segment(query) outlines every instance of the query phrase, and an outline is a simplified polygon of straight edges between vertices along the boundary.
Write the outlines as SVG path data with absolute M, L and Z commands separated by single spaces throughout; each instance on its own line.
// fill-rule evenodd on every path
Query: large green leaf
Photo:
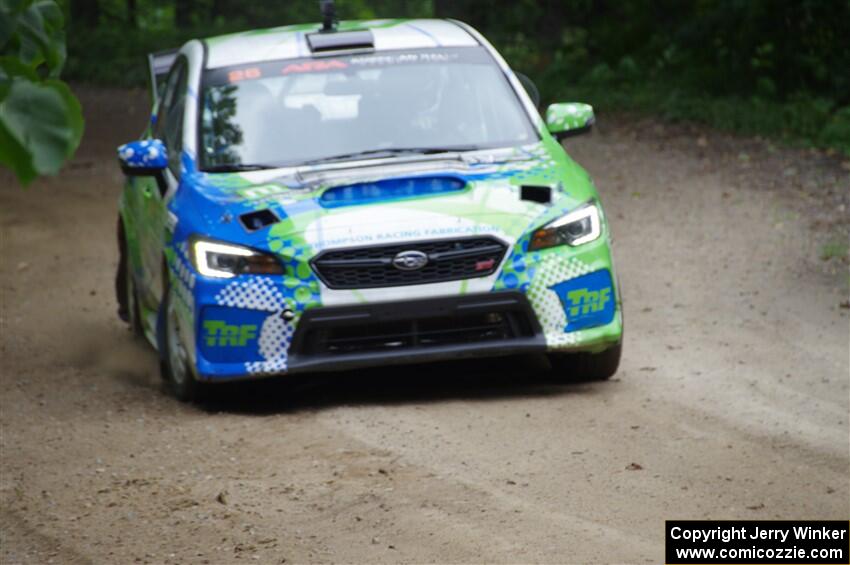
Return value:
M 23 77 L 35 82 L 40 81 L 40 78 L 36 70 L 20 61 L 16 56 L 0 56 L 0 85 L 6 84 L 10 85 L 12 79 L 18 76 Z M 0 101 L 4 100 L 4 95 L 0 91 Z
M 63 13 L 54 0 L 0 0 L 0 163 L 12 169 L 24 185 L 40 175 L 57 173 L 63 164 L 73 153 L 80 141 L 83 129 L 82 113 L 79 103 L 66 85 L 57 79 L 66 58 Z
M 37 0 L 15 14 L 15 27 L 7 42 L 2 48 L 3 54 L 15 54 L 23 62 L 35 68 L 45 64 L 50 77 L 58 77 L 65 60 L 65 38 L 63 28 L 64 20 L 62 11 L 53 0 Z M 0 0 L 0 2 L 7 2 L 10 0 Z M 2 11 L 13 11 L 7 8 Z
M 23 184 L 29 184 L 37 175 L 56 174 L 63 164 L 73 153 L 80 141 L 83 130 L 82 112 L 79 103 L 66 85 L 58 80 L 35 82 L 21 76 L 5 81 L 5 87 L 0 87 L 0 92 L 5 91 L 5 96 L 0 103 L 0 162 L 13 170 Z
M 7 45 L 12 38 L 13 34 L 16 30 L 18 24 L 19 14 L 25 5 L 25 0 L 0 0 L 0 53 L 4 53 Z

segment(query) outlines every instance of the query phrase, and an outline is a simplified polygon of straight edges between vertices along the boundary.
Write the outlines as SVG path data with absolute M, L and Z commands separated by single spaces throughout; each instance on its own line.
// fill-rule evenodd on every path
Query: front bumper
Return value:
M 530 253 L 519 247 L 504 262 L 491 291 L 422 298 L 415 287 L 408 287 L 411 299 L 322 306 L 314 280 L 294 281 L 280 277 L 246 276 L 223 280 L 209 279 L 194 275 L 185 253 L 176 253 L 171 276 L 180 307 L 184 338 L 198 379 L 224 380 L 312 371 L 344 370 L 360 367 L 530 353 L 582 351 L 599 352 L 619 342 L 622 334 L 621 308 L 607 242 L 589 245 L 581 255 L 553 250 Z
M 484 357 L 546 351 L 546 343 L 541 328 L 525 295 L 519 292 L 503 292 L 443 298 L 309 309 L 302 317 L 290 347 L 289 372 L 341 370 L 385 364 L 400 364 L 466 358 Z

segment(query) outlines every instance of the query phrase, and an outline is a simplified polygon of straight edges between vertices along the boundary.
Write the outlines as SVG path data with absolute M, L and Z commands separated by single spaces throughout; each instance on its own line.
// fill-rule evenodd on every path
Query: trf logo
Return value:
M 257 325 L 230 325 L 223 321 L 209 320 L 205 320 L 203 324 L 205 332 L 204 338 L 207 346 L 211 347 L 220 346 L 233 346 L 242 347 L 246 345 L 248 341 L 257 338 Z
M 612 321 L 616 313 L 616 309 L 610 272 L 606 268 L 598 271 L 561 282 L 550 287 L 558 296 L 562 304 L 567 322 L 564 332 L 569 332 L 592 327 L 604 325 Z
M 603 311 L 610 298 L 611 287 L 594 291 L 586 289 L 578 289 L 567 292 L 567 297 L 570 303 L 568 310 L 568 318 L 574 318 L 592 313 Z

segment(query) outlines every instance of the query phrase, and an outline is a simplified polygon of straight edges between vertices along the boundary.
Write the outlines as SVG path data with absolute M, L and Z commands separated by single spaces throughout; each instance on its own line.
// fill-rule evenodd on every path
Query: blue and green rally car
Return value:
M 204 383 L 252 377 L 462 358 L 545 352 L 559 376 L 604 379 L 616 372 L 621 352 L 622 317 L 607 220 L 591 178 L 563 150 L 560 139 L 590 129 L 594 111 L 583 103 L 552 104 L 541 117 L 535 90 L 509 66 L 480 33 L 461 22 L 439 20 L 380 20 L 298 25 L 190 41 L 178 50 L 149 56 L 153 113 L 142 139 L 120 146 L 117 156 L 127 179 L 120 201 L 118 233 L 121 254 L 117 284 L 119 314 L 160 352 L 163 374 L 178 399 L 193 399 Z

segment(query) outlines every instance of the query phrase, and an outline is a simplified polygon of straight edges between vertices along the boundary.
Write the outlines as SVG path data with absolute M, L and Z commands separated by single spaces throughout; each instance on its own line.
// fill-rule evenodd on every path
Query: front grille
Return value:
M 311 330 L 304 338 L 305 353 L 309 355 L 339 355 L 412 350 L 454 345 L 475 344 L 491 341 L 511 340 L 517 338 L 534 336 L 534 329 L 524 312 L 493 309 L 489 311 L 457 314 L 452 316 L 426 317 L 402 320 L 373 321 L 352 326 L 345 325 Z
M 432 283 L 488 276 L 497 270 L 508 247 L 502 242 L 492 237 L 473 237 L 460 239 L 427 241 L 323 251 L 312 260 L 313 269 L 327 286 L 334 289 L 360 289 Z M 419 251 L 428 256 L 428 263 L 421 269 L 409 271 L 397 269 L 392 260 L 403 251 Z

